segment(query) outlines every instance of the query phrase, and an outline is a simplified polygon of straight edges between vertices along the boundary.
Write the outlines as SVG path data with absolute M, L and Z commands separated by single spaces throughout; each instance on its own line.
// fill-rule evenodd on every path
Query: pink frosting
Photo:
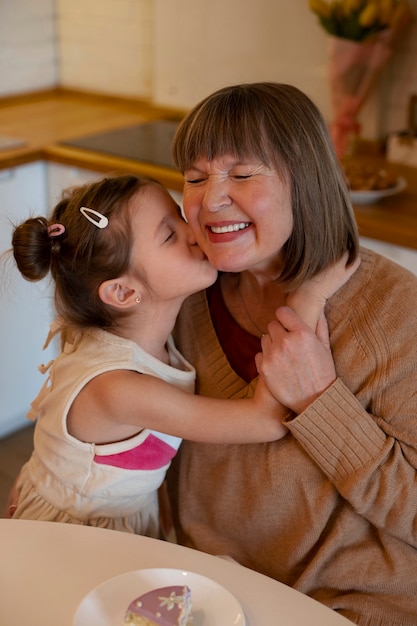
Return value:
M 141 616 L 157 626 L 186 626 L 191 623 L 191 590 L 186 586 L 170 586 L 156 589 L 155 589 L 140 596 L 132 601 L 127 610 L 125 618 L 125 623 L 140 624 L 137 618 Z

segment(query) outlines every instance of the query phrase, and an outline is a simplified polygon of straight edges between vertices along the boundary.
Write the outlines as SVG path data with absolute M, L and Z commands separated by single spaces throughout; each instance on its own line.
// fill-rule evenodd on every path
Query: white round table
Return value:
M 201 574 L 217 582 L 231 592 L 239 602 L 244 612 L 247 626 L 338 626 L 348 626 L 351 622 L 306 596 L 272 579 L 224 559 L 170 543 L 126 533 L 75 525 L 35 521 L 0 519 L 0 625 L 8 626 L 72 626 L 75 611 L 85 596 L 98 585 L 115 576 L 133 570 L 152 568 L 173 568 Z

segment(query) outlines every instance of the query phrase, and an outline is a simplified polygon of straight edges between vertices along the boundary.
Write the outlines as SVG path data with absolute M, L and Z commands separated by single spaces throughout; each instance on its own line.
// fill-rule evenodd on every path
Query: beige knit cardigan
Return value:
M 213 554 L 227 554 L 244 565 L 276 579 L 324 603 L 359 625 L 416 626 L 417 618 L 417 276 L 368 250 L 362 250 L 362 264 L 351 280 L 331 298 L 326 309 L 338 379 L 308 409 L 287 424 L 291 432 L 283 439 L 273 443 L 242 445 L 215 445 L 184 442 L 169 474 L 169 486 L 179 542 Z M 248 385 L 231 370 L 212 327 L 204 293 L 195 295 L 185 303 L 176 332 L 176 344 L 197 370 L 198 393 L 225 398 L 251 396 L 256 380 Z

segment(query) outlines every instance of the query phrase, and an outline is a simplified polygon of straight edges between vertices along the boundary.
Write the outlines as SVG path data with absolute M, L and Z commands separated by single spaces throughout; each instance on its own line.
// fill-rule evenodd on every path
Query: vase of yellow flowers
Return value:
M 329 81 L 333 118 L 330 129 L 337 154 L 341 159 L 350 152 L 360 132 L 360 125 L 358 121 L 358 114 L 393 52 L 396 41 L 412 18 L 412 13 L 408 0 L 334 0 L 329 3 L 324 0 L 309 0 L 310 9 L 317 15 L 321 24 L 329 36 Z

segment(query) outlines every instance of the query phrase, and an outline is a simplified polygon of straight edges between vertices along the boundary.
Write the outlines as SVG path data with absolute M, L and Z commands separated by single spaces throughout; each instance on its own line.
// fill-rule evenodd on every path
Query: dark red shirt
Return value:
M 261 351 L 261 343 L 260 339 L 240 327 L 228 311 L 223 298 L 220 286 L 220 282 L 218 279 L 214 285 L 207 289 L 207 297 L 213 325 L 222 348 L 233 370 L 244 380 L 248 383 L 258 376 L 258 374 L 255 363 L 255 355 Z

